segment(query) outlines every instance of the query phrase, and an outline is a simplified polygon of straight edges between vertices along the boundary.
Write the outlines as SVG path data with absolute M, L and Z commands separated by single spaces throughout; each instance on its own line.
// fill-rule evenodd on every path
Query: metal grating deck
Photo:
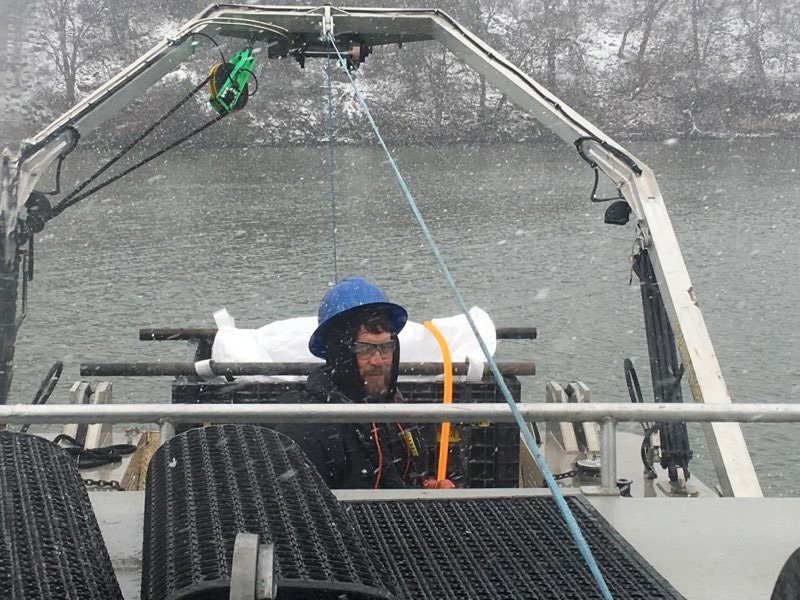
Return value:
M 275 544 L 276 577 L 281 599 L 371 598 L 388 600 L 396 598 L 385 586 L 386 575 L 370 554 L 344 510 L 297 445 L 287 437 L 260 426 L 230 424 L 189 430 L 170 440 L 155 453 L 149 467 L 146 492 L 141 596 L 144 600 L 211 599 L 228 600 L 234 540 L 238 532 L 258 533 L 261 542 Z
M 544 496 L 523 498 L 497 498 L 481 500 L 436 500 L 361 502 L 347 503 L 348 511 L 364 536 L 375 560 L 390 569 L 391 585 L 405 599 L 464 599 L 603 599 L 576 546 L 553 499 Z M 584 498 L 576 496 L 567 499 L 615 599 L 653 600 L 682 598 L 602 517 Z
M 44 599 L 75 600 L 122 600 L 122 595 L 84 484 L 73 460 L 51 442 L 35 436 L 0 430 L 0 598 L 12 600 Z
M 142 594 L 144 600 L 227 599 L 235 534 L 245 530 L 275 543 L 276 573 L 281 599 L 370 598 L 480 600 L 602 598 L 551 496 L 475 499 L 338 501 L 291 439 L 262 427 L 247 425 L 222 425 L 186 431 L 167 442 L 150 461 L 145 509 Z M 581 497 L 568 497 L 568 501 L 616 599 L 676 599 L 682 597 Z

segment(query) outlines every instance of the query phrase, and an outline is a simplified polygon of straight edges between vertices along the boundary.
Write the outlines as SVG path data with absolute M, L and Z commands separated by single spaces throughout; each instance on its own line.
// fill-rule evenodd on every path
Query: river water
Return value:
M 331 209 L 325 148 L 254 148 L 246 150 L 190 151 L 170 155 L 61 214 L 36 240 L 36 279 L 31 283 L 29 315 L 19 335 L 11 402 L 29 402 L 46 371 L 55 360 L 65 360 L 65 373 L 51 402 L 65 402 L 81 361 L 183 360 L 180 342 L 138 342 L 139 326 L 212 326 L 212 312 L 226 306 L 241 327 L 256 327 L 275 319 L 315 314 L 318 301 L 333 280 Z M 500 342 L 499 359 L 536 361 L 537 376 L 523 381 L 525 400 L 543 401 L 546 381 L 583 381 L 591 388 L 593 401 L 628 401 L 622 366 L 626 356 L 635 361 L 641 382 L 650 383 L 638 285 L 629 285 L 633 224 L 620 227 L 603 224 L 604 205 L 589 203 L 592 173 L 568 145 L 399 147 L 394 154 L 468 304 L 484 307 L 499 326 L 537 326 L 539 340 Z M 739 402 L 791 402 L 800 399 L 800 284 L 797 266 L 800 255 L 800 160 L 787 141 L 631 142 L 629 149 L 655 170 L 732 397 Z M 375 280 L 418 321 L 459 311 L 383 156 L 372 147 L 337 148 L 337 250 L 339 275 L 356 274 Z M 743 429 L 766 495 L 800 495 L 797 426 L 744 425 Z M 169 400 L 170 380 L 115 379 L 114 396 L 118 402 L 160 402 Z M 63 186 L 68 189 L 105 157 L 86 151 L 65 164 Z M 691 426 L 695 472 L 709 482 L 714 480 L 700 428 Z

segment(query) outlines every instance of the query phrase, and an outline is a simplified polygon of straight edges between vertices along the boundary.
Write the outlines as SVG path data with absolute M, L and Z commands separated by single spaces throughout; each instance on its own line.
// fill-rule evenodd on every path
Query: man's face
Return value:
M 355 356 L 359 372 L 369 396 L 376 399 L 386 392 L 389 384 L 393 359 L 393 350 L 381 352 L 373 347 L 366 352 L 356 353 Z M 391 333 L 384 331 L 377 333 L 371 333 L 361 326 L 356 336 L 356 342 L 366 342 L 372 344 L 382 344 L 391 340 Z

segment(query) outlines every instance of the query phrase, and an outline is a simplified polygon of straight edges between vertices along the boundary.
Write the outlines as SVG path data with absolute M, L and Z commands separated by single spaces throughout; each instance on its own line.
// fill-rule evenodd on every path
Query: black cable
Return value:
M 67 203 L 63 205 L 60 203 L 54 208 L 48 216 L 48 220 L 58 215 L 64 210 L 125 176 L 140 167 L 148 163 L 197 134 L 201 132 L 231 113 L 225 113 L 216 117 L 188 134 L 129 168 L 98 185 L 79 196 L 73 198 Z
M 111 166 L 133 149 L 134 146 L 140 142 L 146 137 L 157 127 L 188 101 L 207 84 L 211 76 L 209 75 L 198 85 L 175 105 L 171 108 L 139 136 L 126 146 L 109 161 L 97 170 L 92 176 L 85 180 L 56 204 L 46 216 L 45 222 L 61 214 L 66 209 L 108 184 L 109 183 L 105 183 L 76 198 L 77 195 L 88 185 L 103 174 Z
M 656 479 L 657 475 L 654 470 L 652 465 L 648 459 L 648 454 L 651 448 L 651 436 L 660 429 L 658 424 L 651 425 L 643 422 L 642 425 L 644 432 L 643 439 L 640 450 L 641 459 L 646 472 L 646 476 L 650 479 Z M 631 360 L 625 357 L 624 362 L 624 372 L 629 395 L 632 403 L 643 403 L 643 396 L 639 381 L 635 369 Z
M 42 381 L 34 397 L 32 405 L 41 405 L 45 404 L 51 395 L 60 377 L 63 370 L 63 362 L 57 361 L 49 370 L 45 377 Z M 26 433 L 31 424 L 24 424 L 20 429 L 20 433 Z
M 74 137 L 70 148 L 64 153 L 67 154 L 75 148 L 80 138 L 80 133 L 73 124 L 81 115 L 74 117 L 65 125 L 48 135 L 42 140 L 23 149 L 19 154 L 18 164 L 37 152 L 41 149 L 66 132 L 72 133 Z M 181 38 L 180 43 L 188 36 L 200 35 L 209 39 L 217 48 L 220 54 L 223 64 L 227 62 L 220 46 L 211 36 L 201 32 L 191 32 Z M 103 101 L 117 91 L 118 87 L 107 91 L 105 95 L 94 103 L 91 107 L 95 108 Z M 160 59 L 157 55 L 142 63 L 142 71 L 147 69 Z M 14 183 L 19 178 L 20 170 L 18 169 L 14 177 Z
M 33 405 L 42 405 L 46 403 L 58 382 L 63 370 L 63 361 L 56 361 L 42 381 L 39 388 L 36 393 L 33 400 Z
M 624 361 L 624 372 L 629 395 L 632 403 L 643 403 L 643 396 L 637 375 L 632 362 L 630 359 L 626 358 Z
M 78 130 L 72 125 L 66 125 L 50 134 L 38 143 L 28 146 L 21 151 L 18 161 L 19 164 L 55 139 L 67 132 L 73 134 L 72 142 L 68 148 L 62 152 L 67 155 L 76 147 L 81 136 Z M 18 169 L 17 174 L 20 173 Z
M 85 449 L 83 445 L 74 438 L 66 434 L 59 434 L 53 441 L 54 445 L 58 446 L 62 441 L 71 444 L 71 447 L 61 448 L 69 455 L 75 458 L 79 469 L 94 468 L 108 464 L 121 461 L 123 456 L 135 452 L 137 446 L 130 444 L 119 444 L 111 445 L 101 448 L 89 449 Z
M 195 36 L 193 35 L 200 35 L 210 40 L 217 48 L 220 53 L 223 63 L 227 63 L 227 59 L 226 59 L 220 46 L 214 38 L 202 32 L 193 32 L 189 35 Z
M 574 143 L 578 152 L 582 159 L 586 161 L 592 167 L 598 167 L 597 162 L 590 158 L 583 149 L 583 144 L 588 141 L 592 141 L 597 143 L 606 150 L 627 164 L 636 175 L 642 175 L 642 170 L 633 159 L 619 149 L 598 138 L 593 135 L 589 135 L 578 138 Z
M 658 431 L 658 423 L 652 427 L 646 430 L 643 439 L 640 450 L 640 454 L 643 465 L 645 468 L 647 478 L 652 480 L 657 478 L 657 475 L 652 465 L 648 459 L 648 454 L 652 447 L 651 440 L 652 435 Z
M 58 156 L 58 160 L 55 178 L 55 189 L 50 192 L 43 192 L 44 194 L 49 195 L 56 195 L 60 193 L 60 180 L 61 176 L 62 164 L 68 153 L 64 153 Z
M 652 384 L 655 402 L 675 403 L 683 401 L 680 383 L 685 369 L 679 361 L 674 334 L 666 310 L 652 262 L 647 251 L 643 249 L 634 256 L 633 269 L 640 281 L 645 327 L 650 363 Z M 685 479 L 689 478 L 688 464 L 693 454 L 691 449 L 685 422 L 657 424 L 660 437 L 660 465 L 668 469 L 670 481 L 674 483 L 678 481 L 677 467 L 683 468 Z
M 592 190 L 590 194 L 590 201 L 596 203 L 617 200 L 626 200 L 618 191 L 618 195 L 613 197 L 598 198 L 596 195 L 599 183 L 599 164 L 587 155 L 583 148 L 583 144 L 588 141 L 595 142 L 628 165 L 635 174 L 640 175 L 642 170 L 635 161 L 622 151 L 595 136 L 591 135 L 578 138 L 574 143 L 581 158 L 590 165 L 594 172 L 594 182 Z
M 56 186 L 54 191 L 50 192 L 43 192 L 47 195 L 54 195 L 60 193 L 60 181 L 61 169 L 63 161 L 77 146 L 80 139 L 80 133 L 75 127 L 69 125 L 56 130 L 41 141 L 25 148 L 21 151 L 17 163 L 19 165 L 28 157 L 37 152 L 43 147 L 62 135 L 68 131 L 72 136 L 68 146 L 59 155 L 56 176 Z M 14 183 L 18 180 L 21 169 L 17 168 L 12 183 Z
M 53 441 L 54 445 L 59 445 L 60 442 L 65 441 L 73 445 L 73 446 L 77 446 L 82 447 L 82 444 L 72 437 L 67 434 L 62 433 L 56 436 Z
M 613 197 L 606 197 L 600 198 L 595 195 L 597 191 L 599 183 L 599 167 L 593 166 L 592 168 L 594 172 L 594 182 L 592 190 L 590 194 L 590 201 L 595 203 L 599 203 L 611 201 L 616 200 L 625 200 L 624 196 L 619 193 Z
M 242 69 L 239 71 L 249 73 L 252 78 L 254 79 L 256 86 L 255 85 L 255 90 L 252 92 L 248 92 L 248 98 L 253 98 L 251 97 L 255 96 L 258 91 L 259 87 L 258 80 L 255 74 L 255 73 L 250 70 L 246 69 Z

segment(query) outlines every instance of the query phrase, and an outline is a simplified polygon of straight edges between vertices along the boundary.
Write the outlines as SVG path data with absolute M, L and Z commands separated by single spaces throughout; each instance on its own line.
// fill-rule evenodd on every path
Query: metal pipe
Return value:
M 466 423 L 487 421 L 510 422 L 514 420 L 509 407 L 504 403 L 458 403 L 449 405 L 433 404 L 392 403 L 355 405 L 331 404 L 127 404 L 103 405 L 0 405 L 0 424 L 49 423 L 157 423 L 167 419 L 174 423 L 189 422 L 253 422 L 272 423 L 298 421 L 309 422 L 395 422 L 411 421 L 430 423 L 449 421 Z M 750 404 L 728 405 L 700 404 L 640 404 L 618 403 L 566 404 L 522 403 L 517 405 L 526 422 L 562 421 L 567 422 L 599 422 L 607 418 L 620 422 L 656 421 L 661 422 L 744 422 L 753 423 L 800 422 L 800 404 Z
M 606 418 L 601 421 L 601 486 L 608 490 L 615 490 L 616 480 L 616 421 L 611 418 Z
M 80 376 L 105 377 L 128 376 L 198 376 L 195 364 L 190 362 L 125 363 L 85 363 L 80 366 Z M 210 361 L 209 365 L 215 376 L 250 376 L 259 375 L 270 376 L 305 375 L 324 364 L 317 362 L 293 363 L 269 363 L 261 362 L 239 363 Z M 431 362 L 408 362 L 399 364 L 399 375 L 437 376 L 442 374 L 442 364 Z M 530 361 L 507 361 L 497 363 L 502 374 L 509 376 L 535 376 L 535 364 Z M 464 362 L 453 363 L 453 375 L 467 375 L 468 364 Z
M 173 422 L 165 420 L 162 420 L 160 424 L 159 446 L 163 445 L 171 439 L 175 434 L 175 426 Z
M 142 341 L 185 341 L 199 338 L 213 340 L 217 332 L 217 328 L 140 328 L 139 333 L 139 339 Z M 536 327 L 500 327 L 496 328 L 496 339 L 537 339 L 537 331 Z

